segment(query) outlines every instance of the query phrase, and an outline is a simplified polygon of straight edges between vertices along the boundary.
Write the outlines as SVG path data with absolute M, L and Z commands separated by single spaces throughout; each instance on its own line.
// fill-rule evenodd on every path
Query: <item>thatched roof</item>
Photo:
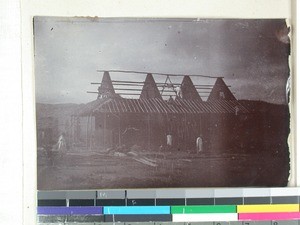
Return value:
M 237 109 L 239 114 L 244 113 L 249 113 L 249 110 L 238 101 L 218 101 L 204 102 L 200 100 L 191 100 L 177 99 L 170 102 L 160 99 L 156 98 L 148 99 L 137 99 L 115 98 L 108 98 L 106 99 L 99 99 L 82 106 L 82 108 L 78 111 L 77 115 L 83 116 L 92 115 L 100 113 L 149 113 L 172 114 L 193 114 L 216 113 L 236 113 Z

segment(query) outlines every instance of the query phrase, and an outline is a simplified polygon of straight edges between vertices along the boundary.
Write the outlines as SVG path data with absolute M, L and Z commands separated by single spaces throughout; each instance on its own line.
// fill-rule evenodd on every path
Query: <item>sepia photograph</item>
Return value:
M 35 89 L 37 157 L 37 190 L 79 190 L 88 189 L 210 187 L 286 187 L 290 174 L 290 154 L 288 140 L 290 132 L 289 85 L 290 30 L 285 19 L 264 19 L 146 18 L 52 17 L 35 17 L 33 21 L 34 36 Z

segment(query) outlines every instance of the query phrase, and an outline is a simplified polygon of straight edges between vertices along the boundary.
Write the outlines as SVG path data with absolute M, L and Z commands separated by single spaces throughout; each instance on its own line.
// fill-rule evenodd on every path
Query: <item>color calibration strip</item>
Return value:
M 37 211 L 39 223 L 68 222 L 101 223 L 118 222 L 122 223 L 135 222 L 170 222 L 174 223 L 197 222 L 212 222 L 231 221 L 229 222 L 263 221 L 267 222 L 274 221 L 295 221 L 300 220 L 299 188 L 280 188 L 262 189 L 258 188 L 240 189 L 233 188 L 231 189 L 187 189 L 133 190 L 81 191 L 38 192 L 38 206 Z
M 222 221 L 269 220 L 296 220 L 300 219 L 300 215 L 299 204 L 279 204 L 277 205 L 239 205 L 235 206 L 231 205 L 207 206 L 123 206 L 101 207 L 92 207 L 88 206 L 78 207 L 38 207 L 37 215 L 103 215 L 103 222 L 120 221 L 125 222 L 118 218 L 121 218 L 127 215 L 127 219 L 133 216 L 142 215 L 148 215 L 151 220 L 160 221 L 185 222 L 212 221 Z M 111 219 L 112 214 L 115 218 Z

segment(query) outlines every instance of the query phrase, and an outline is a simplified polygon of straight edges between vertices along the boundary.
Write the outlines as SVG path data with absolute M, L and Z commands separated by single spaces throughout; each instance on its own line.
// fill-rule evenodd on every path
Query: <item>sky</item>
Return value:
M 119 19 L 82 18 L 34 17 L 34 42 L 36 102 L 56 104 L 61 103 L 87 103 L 96 99 L 98 94 L 91 94 L 86 91 L 97 91 L 97 85 L 91 85 L 90 82 L 101 82 L 103 73 L 97 72 L 97 70 L 131 70 L 158 73 L 181 74 L 197 74 L 216 77 L 221 76 L 234 94 L 237 99 L 259 100 L 279 104 L 286 103 L 285 86 L 289 75 L 288 60 L 288 48 L 289 44 L 288 29 L 284 19 L 263 20 L 223 19 Z M 144 81 L 146 75 L 136 74 L 110 73 L 112 80 L 123 80 Z M 192 77 L 193 84 L 214 84 L 215 78 Z M 154 76 L 155 81 L 162 82 L 167 78 L 162 76 Z M 171 78 L 173 82 L 181 83 L 182 77 Z M 207 94 L 202 94 L 203 99 L 206 99 Z

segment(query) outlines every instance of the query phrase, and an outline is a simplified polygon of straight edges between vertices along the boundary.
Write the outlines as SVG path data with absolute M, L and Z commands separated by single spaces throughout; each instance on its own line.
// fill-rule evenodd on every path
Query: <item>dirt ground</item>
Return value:
M 173 187 L 235 187 L 258 186 L 286 186 L 289 172 L 289 166 L 285 157 L 279 155 L 261 154 L 221 154 L 177 152 L 160 152 L 132 151 L 124 153 L 120 152 L 104 152 L 83 150 L 71 151 L 59 154 L 55 151 L 50 155 L 39 149 L 38 158 L 38 190 L 61 190 L 119 188 L 150 188 Z

